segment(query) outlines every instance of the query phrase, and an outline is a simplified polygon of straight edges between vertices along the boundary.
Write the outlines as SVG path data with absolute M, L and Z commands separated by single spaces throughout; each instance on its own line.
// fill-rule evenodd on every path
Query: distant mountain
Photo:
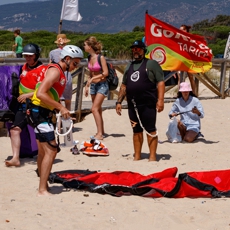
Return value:
M 131 31 L 136 26 L 144 26 L 145 13 L 147 9 L 149 14 L 157 18 L 174 26 L 178 27 L 182 24 L 194 25 L 193 24 L 206 19 L 212 19 L 219 15 L 230 15 L 230 0 L 192 0 L 182 0 L 178 1 L 172 0 L 157 1 L 149 0 L 141 1 L 143 0 L 79 0 L 79 11 L 83 19 L 79 22 L 63 21 L 62 29 L 66 31 L 82 32 L 87 33 L 97 32 L 104 33 L 114 33 L 122 31 Z M 63 0 L 54 0 L 44 1 L 34 0 L 33 2 L 8 4 L 0 6 L 0 30 L 14 30 L 15 28 L 19 28 L 24 32 L 43 30 L 57 32 L 58 30 L 62 5 Z

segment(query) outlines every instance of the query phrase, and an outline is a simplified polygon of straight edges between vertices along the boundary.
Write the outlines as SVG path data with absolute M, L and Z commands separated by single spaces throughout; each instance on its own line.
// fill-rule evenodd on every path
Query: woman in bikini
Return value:
M 102 114 L 102 104 L 104 100 L 108 95 L 109 91 L 109 87 L 106 78 L 108 75 L 108 70 L 105 58 L 103 55 L 100 55 L 101 67 L 98 61 L 98 56 L 101 52 L 102 48 L 102 45 L 95 37 L 91 36 L 84 41 L 84 48 L 87 53 L 89 53 L 88 69 L 90 70 L 90 75 L 87 82 L 85 89 L 85 96 L 87 97 L 89 93 L 89 87 L 92 101 L 92 106 L 91 110 L 93 114 L 96 123 L 97 129 L 97 133 L 92 137 L 99 140 L 103 140 L 104 134 L 104 124 Z

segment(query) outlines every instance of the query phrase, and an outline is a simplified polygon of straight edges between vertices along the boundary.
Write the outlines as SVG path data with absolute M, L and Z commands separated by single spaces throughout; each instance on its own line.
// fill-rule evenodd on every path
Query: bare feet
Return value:
M 149 157 L 149 161 L 157 161 L 156 157 L 156 153 L 152 154 L 150 154 Z
M 136 161 L 141 160 L 141 158 L 135 158 L 132 160 Z
M 134 152 L 134 161 L 142 160 L 141 159 L 141 154 L 135 154 Z
M 46 190 L 47 191 L 42 191 L 38 192 L 37 196 L 50 196 L 54 195 L 50 193 Z
M 156 161 L 156 157 L 151 157 L 150 156 L 149 161 Z
M 20 161 L 18 160 L 12 159 L 8 161 L 5 161 L 5 166 L 7 167 L 16 166 L 14 167 L 19 167 L 20 165 Z
M 104 140 L 103 135 L 95 135 L 94 138 L 98 140 L 103 140 L 103 138 Z

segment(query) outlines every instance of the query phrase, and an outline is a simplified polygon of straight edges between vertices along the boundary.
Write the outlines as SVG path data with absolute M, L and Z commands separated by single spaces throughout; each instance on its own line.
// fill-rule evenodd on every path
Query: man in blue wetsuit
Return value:
M 127 97 L 129 118 L 133 129 L 134 158 L 134 160 L 141 160 L 141 152 L 143 141 L 143 130 L 145 130 L 147 134 L 147 139 L 150 152 L 149 161 L 156 161 L 156 152 L 158 143 L 157 130 L 155 125 L 156 123 L 156 111 L 161 112 L 164 108 L 164 91 L 165 93 L 164 75 L 162 70 L 159 64 L 154 60 L 150 60 L 145 58 L 146 47 L 144 43 L 138 40 L 133 43 L 131 47 L 132 52 L 132 56 L 134 60 L 127 66 L 123 77 L 122 84 L 119 91 L 118 99 L 116 103 L 116 111 L 118 115 L 121 115 L 121 104 L 124 98 Z

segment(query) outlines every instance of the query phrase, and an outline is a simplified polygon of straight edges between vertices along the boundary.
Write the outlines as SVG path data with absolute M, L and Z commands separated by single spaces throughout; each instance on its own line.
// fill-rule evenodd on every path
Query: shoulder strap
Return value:
M 101 54 L 98 54 L 98 62 L 101 67 L 102 67 L 101 62 Z
M 47 65 L 47 69 L 51 67 L 53 67 L 59 69 L 60 72 L 64 73 L 63 69 L 62 68 L 59 63 L 51 63 Z
M 20 65 L 19 73 L 19 77 L 22 73 L 23 69 L 23 65 L 21 67 Z

